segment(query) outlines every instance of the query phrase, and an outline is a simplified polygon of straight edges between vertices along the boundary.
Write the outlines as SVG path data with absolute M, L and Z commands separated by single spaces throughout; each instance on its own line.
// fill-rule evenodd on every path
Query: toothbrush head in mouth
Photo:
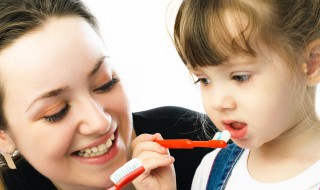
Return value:
M 226 143 L 230 140 L 231 136 L 230 132 L 227 130 L 225 130 L 221 132 L 216 132 L 213 138 L 213 140 L 222 140 L 226 142 Z

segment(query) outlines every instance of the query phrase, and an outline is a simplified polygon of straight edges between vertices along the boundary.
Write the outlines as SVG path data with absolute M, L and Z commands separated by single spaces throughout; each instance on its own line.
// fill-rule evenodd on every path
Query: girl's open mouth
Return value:
M 222 122 L 225 127 L 225 129 L 229 131 L 231 134 L 231 138 L 235 139 L 239 139 L 244 138 L 247 133 L 247 124 L 242 122 L 234 121 L 226 121 Z

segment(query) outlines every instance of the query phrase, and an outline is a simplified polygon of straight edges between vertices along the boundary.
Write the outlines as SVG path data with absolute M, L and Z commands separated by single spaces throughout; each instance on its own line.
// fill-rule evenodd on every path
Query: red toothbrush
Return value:
M 145 169 L 142 164 L 142 163 L 139 159 L 135 158 L 133 158 L 121 167 L 114 172 L 110 177 L 111 181 L 115 182 L 114 183 L 114 186 L 106 190 L 120 190 L 130 183 L 136 178 L 140 175 L 145 171 Z
M 211 148 L 225 148 L 227 147 L 227 143 L 231 136 L 230 132 L 226 130 L 225 130 L 221 132 L 217 132 L 214 137 L 213 140 L 203 141 L 193 141 L 189 139 L 173 139 L 159 140 L 155 140 L 155 142 L 156 142 L 163 146 L 167 148 L 180 149 L 192 149 L 196 147 Z
M 211 148 L 224 148 L 228 145 L 227 144 L 224 140 L 218 140 L 200 141 L 193 141 L 189 139 L 168 139 L 164 140 L 155 140 L 155 142 L 156 142 L 163 146 L 167 148 L 180 149 L 192 149 L 196 147 Z

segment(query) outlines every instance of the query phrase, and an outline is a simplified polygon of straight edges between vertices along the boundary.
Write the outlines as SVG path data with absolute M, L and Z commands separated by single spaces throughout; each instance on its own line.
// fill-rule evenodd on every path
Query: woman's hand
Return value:
M 167 148 L 164 147 L 153 141 L 157 139 L 162 139 L 161 135 L 159 134 L 152 135 L 148 134 L 142 134 L 132 141 L 133 157 L 141 159 L 145 168 L 145 172 L 133 181 L 134 186 L 139 190 L 176 190 L 176 181 L 174 168 L 173 166 L 174 158 L 170 156 L 169 152 Z

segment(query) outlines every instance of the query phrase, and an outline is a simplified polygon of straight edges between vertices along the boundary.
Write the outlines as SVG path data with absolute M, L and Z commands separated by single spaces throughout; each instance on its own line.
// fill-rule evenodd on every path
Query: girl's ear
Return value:
M 305 74 L 306 74 L 307 78 L 307 85 L 309 86 L 313 86 L 317 85 L 320 81 L 320 39 L 315 39 L 317 40 L 312 41 L 307 47 L 305 51 L 305 63 L 302 64 L 302 69 Z

